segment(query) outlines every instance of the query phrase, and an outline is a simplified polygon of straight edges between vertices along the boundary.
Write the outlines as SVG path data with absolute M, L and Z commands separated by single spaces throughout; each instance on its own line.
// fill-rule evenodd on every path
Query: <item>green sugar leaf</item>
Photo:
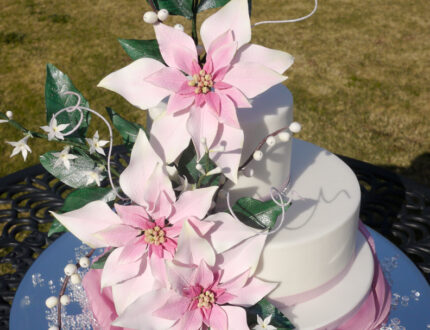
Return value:
M 282 312 L 278 310 L 275 306 L 265 299 L 261 299 L 256 305 L 246 308 L 248 325 L 252 328 L 253 326 L 257 325 L 257 314 L 264 320 L 268 316 L 272 315 L 270 325 L 275 327 L 279 330 L 294 329 L 294 326 Z
M 151 58 L 159 61 L 165 64 L 165 63 L 160 52 L 159 47 L 157 40 L 147 40 L 125 39 L 118 39 L 118 40 L 125 52 L 129 55 L 131 59 L 136 60 L 142 58 Z

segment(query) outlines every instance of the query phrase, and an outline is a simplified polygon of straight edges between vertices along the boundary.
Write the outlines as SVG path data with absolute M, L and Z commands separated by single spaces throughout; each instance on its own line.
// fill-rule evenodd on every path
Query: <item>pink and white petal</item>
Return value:
M 217 265 L 224 270 L 222 278 L 222 282 L 226 282 L 232 279 L 246 271 L 249 270 L 249 276 L 252 276 L 257 267 L 264 244 L 266 239 L 266 235 L 260 235 L 258 234 L 243 241 L 237 245 L 226 251 L 225 251 L 217 261 Z
M 230 42 L 232 43 L 225 44 L 213 51 L 210 56 L 213 64 L 213 71 L 215 72 L 224 67 L 229 66 L 233 59 L 234 59 L 237 49 L 237 42 Z
M 215 88 L 215 89 L 218 94 L 222 94 L 230 98 L 230 99 L 234 104 L 236 108 L 252 108 L 252 106 L 246 97 L 236 88 L 232 86 L 228 88 L 222 89 L 217 89 L 217 85 L 216 83 Z
M 249 328 L 247 324 L 247 320 L 246 313 L 245 309 L 240 307 L 234 306 L 222 306 L 221 308 L 226 312 L 228 320 L 228 330 L 248 330 Z
M 196 107 L 192 107 L 189 118 L 187 122 L 187 129 L 191 137 L 197 153 L 197 156 L 199 160 L 203 157 L 206 152 L 204 142 L 207 146 L 211 146 L 217 134 L 219 125 L 218 120 L 214 115 L 211 110 L 206 103 L 202 108 Z
M 189 280 L 194 272 L 196 268 L 194 266 L 184 265 L 180 265 L 175 263 L 171 261 L 166 261 L 166 273 L 170 284 L 170 288 L 176 292 L 182 295 L 184 289 L 190 286 Z
M 143 272 L 146 266 L 146 258 L 142 258 L 132 263 L 127 264 L 123 264 L 120 256 L 123 252 L 123 248 L 119 247 L 112 252 L 107 259 L 105 264 L 103 270 L 101 281 L 101 287 L 103 288 L 117 284 L 134 277 Z
M 190 191 L 183 192 L 179 197 L 174 206 L 174 210 L 172 214 L 169 218 L 169 222 L 173 224 L 180 220 L 188 219 L 190 217 L 195 217 L 202 220 L 209 210 L 212 202 L 213 197 L 218 187 L 208 187 L 206 188 L 198 189 Z
M 143 130 L 140 130 L 132 150 L 129 164 L 120 176 L 120 185 L 125 194 L 134 202 L 142 206 L 147 206 L 147 202 L 145 199 L 145 192 L 147 185 L 148 178 L 152 175 L 156 166 L 160 166 L 163 162 L 162 161 L 152 148 Z
M 178 294 L 172 292 L 171 296 L 168 299 L 162 307 L 153 312 L 153 315 L 162 318 L 175 321 L 181 318 L 186 312 L 190 302 L 188 299 Z
M 167 164 L 172 163 L 179 155 L 182 151 L 186 149 L 189 144 L 190 139 L 190 135 L 188 132 L 186 123 L 189 117 L 189 112 L 182 112 L 173 114 L 169 114 L 165 111 L 160 114 L 160 115 L 153 119 L 150 141 L 152 146 L 157 153 Z
M 198 235 L 203 237 L 206 235 L 207 237 L 207 234 L 214 226 L 216 224 L 208 221 L 203 221 L 199 219 L 195 218 L 189 218 L 188 221 Z
M 126 245 L 129 241 L 134 239 L 139 235 L 141 231 L 128 225 L 119 224 L 121 225 L 112 225 L 105 229 L 101 231 L 95 233 L 94 236 L 105 242 L 106 242 L 107 246 L 118 247 Z
M 136 205 L 125 205 L 115 204 L 115 210 L 118 214 L 124 224 L 137 228 L 143 229 L 143 230 L 151 228 L 151 224 L 149 216 L 146 211 L 142 206 Z
M 211 44 L 221 35 L 230 30 L 233 32 L 234 40 L 238 42 L 238 48 L 252 40 L 251 39 L 251 27 L 248 8 L 248 0 L 232 0 L 214 14 L 206 19 L 201 26 L 200 33 L 205 49 L 210 49 Z
M 210 266 L 213 266 L 215 263 L 215 253 L 209 242 L 205 239 L 198 235 L 194 229 L 189 223 L 188 221 L 185 221 L 183 226 L 182 231 L 178 239 L 178 244 L 177 249 L 174 260 L 186 265 L 199 265 L 202 259 Z
M 151 271 L 149 267 L 145 267 L 142 273 L 140 273 L 135 277 L 118 284 L 112 286 L 112 293 L 115 306 L 117 313 L 120 314 L 124 312 L 124 310 L 138 298 L 146 293 L 157 289 L 161 287 L 160 283 L 154 278 Z
M 210 45 L 209 49 L 207 49 L 207 58 L 210 58 L 215 51 L 224 45 L 234 42 L 233 30 L 227 30 L 227 31 L 217 37 Z
M 246 225 L 239 221 L 235 219 L 229 214 L 225 212 L 221 212 L 209 216 L 205 218 L 204 222 L 214 223 L 213 229 L 208 232 L 205 236 L 209 238 L 213 247 L 217 253 L 221 253 L 231 248 L 241 242 L 257 234 L 257 230 Z
M 195 95 L 190 95 L 174 94 L 172 95 L 171 95 L 168 102 L 167 111 L 168 114 L 174 114 L 181 111 L 182 110 L 186 110 L 194 103 L 195 99 Z
M 160 282 L 162 287 L 168 287 L 169 283 L 167 277 L 166 268 L 164 259 L 158 257 L 154 255 L 153 256 L 149 258 L 149 262 L 152 274 L 155 279 Z
M 228 328 L 228 318 L 227 314 L 222 307 L 219 306 L 215 304 L 212 308 L 209 319 L 209 325 L 211 329 L 218 330 L 223 330 Z
M 128 242 L 128 244 L 122 247 L 122 251 L 120 256 L 119 257 L 119 264 L 126 264 L 133 263 L 141 259 L 146 256 L 146 251 L 148 246 L 143 235 L 141 236 L 136 237 Z
M 229 71 L 224 75 L 223 81 L 236 87 L 249 98 L 252 98 L 268 90 L 269 88 L 286 80 L 286 77 L 267 67 L 257 63 L 245 63 L 239 62 L 231 67 Z
M 210 151 L 209 157 L 221 168 L 224 175 L 233 182 L 237 184 L 237 173 L 240 163 L 244 139 L 244 134 L 241 129 L 237 129 L 227 125 L 220 125 L 220 128 L 212 145 L 210 150 L 224 150 L 222 151 Z
M 144 185 L 143 193 L 143 197 L 146 203 L 148 212 L 153 218 L 163 216 L 167 217 L 170 213 L 171 209 L 171 205 L 175 199 L 175 194 L 172 185 L 165 167 L 158 163 L 153 172 Z
M 201 260 L 201 261 L 198 267 L 194 273 L 190 283 L 193 285 L 197 285 L 203 288 L 207 288 L 208 287 L 213 283 L 214 279 L 214 275 L 212 271 L 204 260 Z
M 98 87 L 102 87 L 117 93 L 123 97 L 133 105 L 141 109 L 147 109 L 156 105 L 167 96 L 171 94 L 170 90 L 156 86 L 144 80 L 146 78 L 159 70 L 165 68 L 165 65 L 158 61 L 148 58 L 142 58 L 133 62 L 127 66 L 108 75 L 103 80 L 99 82 Z
M 165 289 L 157 289 L 149 292 L 143 295 L 132 304 L 129 305 L 125 310 L 113 323 L 113 325 L 134 329 L 157 330 L 168 330 L 176 321 L 169 320 L 157 317 L 152 313 L 162 306 L 172 294 Z
M 193 39 L 185 33 L 179 30 L 161 23 L 153 24 L 161 54 L 165 62 L 171 67 L 176 68 L 189 74 L 191 74 L 193 66 L 192 61 L 197 61 L 197 51 Z
M 238 119 L 235 105 L 231 99 L 227 96 L 220 94 L 221 107 L 221 111 L 219 115 L 219 121 L 224 124 L 232 127 L 238 129 L 240 129 L 240 125 Z
M 153 85 L 161 88 L 166 89 L 172 92 L 177 93 L 182 87 L 188 81 L 186 77 L 182 72 L 175 68 L 168 67 L 164 67 L 145 78 L 145 81 Z
M 164 227 L 163 229 L 165 232 L 167 237 L 175 237 L 179 236 L 180 233 L 182 229 L 182 223 L 180 223 L 176 222 L 173 226 L 169 227 Z M 169 222 L 171 221 L 169 218 Z
M 249 62 L 256 63 L 263 65 L 275 71 L 280 74 L 283 74 L 294 62 L 294 57 L 291 55 L 285 52 L 264 47 L 259 45 L 253 44 L 247 44 L 240 48 L 237 52 L 232 64 Z
M 195 309 L 184 314 L 180 321 L 176 324 L 175 325 L 171 330 L 185 330 L 183 329 L 190 330 L 197 330 L 201 328 L 203 320 L 202 313 L 201 315 L 200 309 Z
M 233 292 L 233 290 L 237 290 L 243 287 L 247 284 L 249 277 L 249 269 L 241 274 L 230 280 L 221 284 L 220 288 L 224 289 L 229 292 Z
M 94 201 L 77 210 L 61 214 L 51 212 L 54 217 L 74 235 L 83 242 L 93 248 L 105 247 L 110 246 L 105 241 L 92 235 L 95 233 L 105 229 L 112 225 L 123 223 L 120 219 L 105 202 L 99 201 Z
M 205 101 L 206 103 L 212 111 L 215 116 L 218 117 L 219 117 L 221 113 L 222 107 L 220 96 L 217 93 L 211 92 L 205 95 L 204 94 Z
M 230 293 L 236 296 L 236 297 L 229 301 L 230 304 L 238 305 L 246 307 L 249 307 L 254 305 L 278 286 L 278 283 L 271 283 L 263 281 L 257 278 L 251 278 L 248 282 L 244 287 L 231 290 L 228 292 Z

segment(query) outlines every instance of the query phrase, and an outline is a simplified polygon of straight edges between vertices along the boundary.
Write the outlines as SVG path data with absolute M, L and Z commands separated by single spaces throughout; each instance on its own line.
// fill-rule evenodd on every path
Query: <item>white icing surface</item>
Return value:
M 240 124 L 244 132 L 246 142 L 243 148 L 242 154 L 241 165 L 250 156 L 261 141 L 269 134 L 283 127 L 288 127 L 293 120 L 293 98 L 291 93 L 284 85 L 280 84 L 271 88 L 264 93 L 251 100 L 253 108 L 249 109 L 238 109 L 238 116 Z M 270 187 L 275 183 L 281 185 L 288 180 L 290 168 L 291 148 L 292 141 L 282 142 L 277 139 L 277 143 L 273 147 L 264 146 L 262 150 L 264 154 L 262 161 L 252 161 L 248 167 L 254 170 L 254 176 L 249 178 L 241 174 L 237 183 L 234 187 L 229 189 L 232 204 L 238 199 L 245 196 L 257 198 L 263 198 L 267 197 Z
M 286 218 L 282 229 L 274 235 L 270 236 L 262 255 L 256 276 L 262 279 L 273 282 L 280 282 L 279 286 L 271 293 L 270 298 L 284 297 L 303 293 L 321 286 L 328 282 L 348 266 L 354 254 L 359 215 L 360 197 L 360 190 L 358 182 L 352 170 L 336 156 L 329 152 L 312 144 L 294 138 L 293 143 L 290 190 L 288 196 L 293 198 L 293 203 L 286 213 Z M 277 181 L 271 182 L 275 187 L 282 184 L 281 178 Z
M 372 282 L 374 269 L 373 258 L 370 247 L 362 234 L 357 231 L 356 257 L 351 267 L 344 277 L 330 290 L 313 299 L 297 305 L 285 308 L 280 307 L 282 311 L 297 328 L 301 330 L 310 330 L 321 329 L 328 330 L 335 329 L 345 321 L 345 319 L 351 316 L 357 311 L 368 295 Z

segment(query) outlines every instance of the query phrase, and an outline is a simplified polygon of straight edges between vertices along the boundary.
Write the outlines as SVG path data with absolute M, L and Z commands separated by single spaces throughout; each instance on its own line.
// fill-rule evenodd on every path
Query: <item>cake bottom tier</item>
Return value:
M 285 305 L 282 299 L 273 298 L 272 301 L 290 320 L 299 330 L 332 329 L 355 329 L 360 330 L 373 329 L 375 325 L 379 325 L 388 316 L 391 295 L 389 288 L 383 276 L 377 259 L 374 252 L 373 240 L 362 226 L 363 232 L 359 231 L 357 235 L 355 256 L 350 266 L 340 279 L 328 290 L 304 302 L 289 306 Z

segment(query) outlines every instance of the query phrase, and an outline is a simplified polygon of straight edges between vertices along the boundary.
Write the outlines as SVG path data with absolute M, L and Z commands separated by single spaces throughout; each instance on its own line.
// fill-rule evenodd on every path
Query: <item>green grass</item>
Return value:
M 295 64 L 287 73 L 289 77 L 286 84 L 293 93 L 295 100 L 295 119 L 303 123 L 303 131 L 297 136 L 332 151 L 375 164 L 389 167 L 430 185 L 430 40 L 428 36 L 430 25 L 427 14 L 430 10 L 430 3 L 426 0 L 382 0 L 378 1 L 326 0 L 320 2 L 319 10 L 310 20 L 294 24 L 259 26 L 253 29 L 253 42 L 286 51 L 295 56 Z M 117 42 L 117 38 L 153 38 L 152 27 L 143 23 L 141 17 L 148 7 L 145 1 L 79 0 L 72 1 L 58 0 L 54 4 L 46 0 L 3 0 L 0 15 L 0 111 L 12 110 L 16 119 L 34 130 L 44 124 L 44 87 L 46 63 L 51 62 L 69 75 L 77 87 L 90 102 L 92 108 L 104 113 L 105 106 L 110 106 L 125 117 L 144 123 L 144 112 L 134 108 L 120 97 L 110 92 L 96 87 L 97 83 L 107 74 L 126 65 L 130 61 Z M 298 17 L 306 14 L 313 8 L 313 1 L 271 0 L 255 0 L 252 21 Z M 5 144 L 5 140 L 14 141 L 22 137 L 14 130 L 1 123 L 0 130 L 0 177 L 38 162 L 38 155 L 56 146 L 32 142 L 33 153 L 25 164 L 21 158 L 8 159 L 12 148 Z M 93 119 L 93 132 L 96 126 L 105 138 L 106 132 L 99 120 Z M 186 22 L 171 18 L 166 23 Z

